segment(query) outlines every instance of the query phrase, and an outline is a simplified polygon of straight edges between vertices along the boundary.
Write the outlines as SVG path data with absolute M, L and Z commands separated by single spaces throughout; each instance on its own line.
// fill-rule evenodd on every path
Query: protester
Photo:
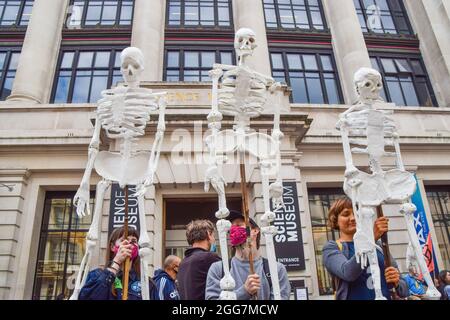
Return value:
M 250 274 L 249 254 L 250 252 L 246 243 L 247 235 L 245 226 L 244 217 L 240 212 L 235 211 L 231 211 L 229 219 L 232 223 L 232 227 L 230 231 L 230 240 L 234 253 L 234 257 L 230 260 L 231 275 L 235 281 L 235 292 L 238 300 L 249 300 L 256 295 L 258 300 L 274 300 L 273 286 L 267 275 L 271 275 L 268 266 L 268 261 L 262 258 L 259 250 L 261 234 L 260 229 L 254 220 L 250 218 L 251 228 L 250 237 L 251 235 L 253 259 L 255 274 Z M 220 282 L 224 275 L 223 266 L 221 261 L 213 263 L 208 273 L 205 298 L 208 300 L 218 300 L 221 292 Z M 288 300 L 290 295 L 291 290 L 286 269 L 283 264 L 277 262 L 277 266 L 281 295 L 282 300 Z
M 122 300 L 123 284 L 122 285 L 124 263 L 127 257 L 130 257 L 131 263 L 129 274 L 128 295 L 128 300 L 141 300 L 140 265 L 138 241 L 139 235 L 134 228 L 128 228 L 128 238 L 124 239 L 125 228 L 121 227 L 116 229 L 112 232 L 108 242 L 108 248 L 106 256 L 105 268 L 98 268 L 89 272 L 86 282 L 79 295 L 79 300 Z M 150 287 L 154 287 L 150 279 Z
M 213 262 L 220 261 L 220 257 L 215 253 L 210 251 L 215 251 L 215 247 L 214 226 L 212 222 L 208 220 L 196 220 L 187 225 L 186 235 L 188 243 L 192 247 L 186 250 L 185 256 L 180 265 L 178 275 L 178 283 L 180 296 L 181 300 L 204 300 L 205 294 L 206 279 L 208 271 Z
M 368 279 L 371 278 L 369 265 L 364 270 L 356 260 L 353 238 L 356 232 L 356 223 L 350 198 L 344 197 L 334 202 L 329 211 L 328 221 L 331 228 L 339 231 L 339 239 L 336 241 L 329 241 L 323 248 L 323 259 L 325 267 L 333 277 L 335 281 L 336 293 L 335 298 L 338 300 L 372 300 L 376 297 L 373 287 L 369 288 L 373 283 Z M 406 282 L 401 278 L 395 260 L 390 261 L 393 267 L 385 268 L 384 261 L 384 255 L 380 248 L 377 248 L 378 263 L 380 268 L 382 292 L 387 299 L 391 299 L 388 286 L 393 286 L 400 297 L 407 297 L 409 292 Z M 381 238 L 384 233 L 388 231 L 388 218 L 382 217 L 376 220 L 374 226 L 374 231 L 375 241 Z
M 439 273 L 438 279 L 439 277 L 439 283 L 438 290 L 440 291 L 441 295 L 441 300 L 450 300 L 450 271 L 448 270 L 444 270 Z
M 155 275 L 153 279 L 156 285 L 156 288 L 153 292 L 153 300 L 180 300 L 180 298 L 175 281 L 176 280 L 179 267 L 181 260 L 178 256 L 170 255 L 165 259 L 163 269 L 159 269 L 155 271 Z
M 405 280 L 408 286 L 410 298 L 411 299 L 417 298 L 418 299 L 424 299 L 427 289 L 426 283 L 423 279 L 419 279 L 419 275 L 416 271 L 416 269 L 414 266 L 410 266 L 408 270 L 409 270 L 409 274 L 404 276 L 404 280 Z

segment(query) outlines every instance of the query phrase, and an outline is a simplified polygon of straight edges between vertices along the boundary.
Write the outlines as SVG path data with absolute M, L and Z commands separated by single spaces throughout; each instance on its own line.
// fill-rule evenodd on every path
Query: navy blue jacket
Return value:
M 364 271 L 356 260 L 356 256 L 350 256 L 349 247 L 347 242 L 342 242 L 342 251 L 339 249 L 338 244 L 334 241 L 328 241 L 323 248 L 323 263 L 325 267 L 332 276 L 338 278 L 338 286 L 336 289 L 336 300 L 347 300 L 349 292 L 350 283 L 354 282 Z M 407 297 L 409 292 L 408 287 L 404 279 L 400 278 L 399 287 L 397 288 L 397 292 L 400 297 Z M 395 260 L 391 256 L 391 262 L 392 266 L 398 269 L 398 266 Z M 384 270 L 380 270 L 383 277 L 384 275 Z
M 156 284 L 156 288 L 152 292 L 152 300 L 181 300 L 174 280 L 164 271 L 165 270 L 160 269 L 155 271 L 155 275 L 153 278 Z
M 79 300 L 121 300 L 122 294 L 121 290 L 115 290 L 117 295 L 114 295 L 112 291 L 116 276 L 110 270 L 98 268 L 89 272 L 84 286 L 81 290 L 79 296 Z M 141 300 L 141 285 L 140 280 L 134 270 L 130 270 L 129 283 L 128 300 Z M 121 281 L 122 273 L 120 272 L 116 275 Z

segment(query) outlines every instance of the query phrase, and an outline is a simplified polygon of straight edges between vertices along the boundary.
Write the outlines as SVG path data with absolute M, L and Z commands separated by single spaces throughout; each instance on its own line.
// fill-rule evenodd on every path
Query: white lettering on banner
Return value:
M 293 242 L 298 242 L 298 230 L 296 221 L 296 215 L 292 212 L 296 212 L 294 194 L 293 190 L 293 186 L 283 186 L 283 199 L 285 207 L 274 211 L 276 215 L 274 226 L 277 226 L 278 234 L 274 238 L 276 243 Z
M 419 214 L 412 216 L 414 217 L 414 221 L 415 229 L 416 229 L 420 244 L 421 244 L 422 248 L 426 241 L 424 235 L 424 230 L 422 226 L 422 224 L 420 220 L 420 216 Z
M 124 226 L 125 221 L 125 193 L 119 188 L 112 194 L 113 198 L 111 212 L 112 210 L 112 227 L 113 229 Z M 138 229 L 138 199 L 130 197 L 128 199 L 128 222 L 130 228 Z M 129 194 L 136 192 L 136 187 L 129 187 Z

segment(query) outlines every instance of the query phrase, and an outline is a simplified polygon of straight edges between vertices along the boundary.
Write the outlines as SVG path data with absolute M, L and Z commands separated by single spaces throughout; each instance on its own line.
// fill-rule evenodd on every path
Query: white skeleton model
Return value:
M 94 215 L 86 240 L 87 244 L 87 249 L 80 266 L 76 281 L 75 290 L 70 299 L 76 300 L 89 272 L 91 259 L 99 236 L 99 225 L 105 193 L 112 182 L 116 182 L 123 188 L 128 185 L 137 185 L 136 194 L 138 198 L 139 218 L 140 222 L 139 251 L 140 258 L 142 298 L 149 301 L 148 265 L 150 252 L 150 240 L 147 233 L 145 217 L 144 200 L 144 195 L 146 191 L 153 183 L 154 174 L 157 168 L 161 146 L 165 129 L 165 121 L 166 93 L 154 93 L 149 89 L 139 87 L 139 81 L 144 65 L 142 52 L 138 48 L 128 47 L 121 54 L 121 71 L 126 85 L 102 91 L 102 98 L 98 103 L 94 133 L 89 148 L 88 163 L 80 186 L 74 198 L 78 216 L 89 215 L 89 183 L 93 167 L 103 179 L 97 184 Z M 150 119 L 150 113 L 159 109 L 159 116 L 156 136 L 151 151 L 137 151 L 137 138 L 144 136 L 146 124 Z M 105 130 L 107 136 L 120 144 L 120 152 L 99 151 L 101 127 Z
M 394 121 L 388 114 L 393 114 L 382 110 L 377 110 L 376 105 L 383 102 L 379 96 L 383 86 L 380 73 L 374 69 L 362 68 L 354 76 L 355 89 L 359 97 L 359 102 L 341 115 L 337 127 L 341 132 L 346 165 L 344 191 L 351 198 L 355 215 L 357 230 L 354 238 L 356 259 L 363 269 L 369 264 L 377 301 L 385 299 L 382 294 L 381 287 L 380 273 L 373 230 L 374 223 L 378 206 L 384 204 L 401 204 L 400 211 L 404 216 L 409 236 L 408 259 L 414 256 L 428 285 L 427 296 L 432 299 L 437 299 L 441 296 L 429 274 L 414 226 L 414 214 L 416 207 L 410 202 L 416 187 L 416 183 L 413 175 L 405 170 L 400 153 L 399 138 Z M 359 170 L 355 167 L 351 153 L 368 155 L 371 174 Z M 382 170 L 381 162 L 384 157 L 395 157 L 395 168 L 387 171 Z M 394 148 L 395 152 L 387 152 L 385 147 Z
M 237 151 L 241 160 L 247 152 L 258 159 L 261 172 L 265 212 L 260 221 L 268 225 L 261 228 L 261 232 L 265 237 L 268 261 L 272 279 L 274 296 L 277 301 L 281 299 L 273 237 L 277 232 L 277 228 L 269 224 L 275 219 L 275 215 L 270 208 L 270 199 L 272 199 L 274 207 L 278 209 L 282 204 L 282 182 L 279 175 L 280 163 L 280 143 L 283 138 L 283 134 L 280 130 L 280 119 L 279 100 L 283 93 L 281 85 L 275 82 L 273 78 L 260 74 L 252 70 L 247 66 L 246 61 L 256 47 L 254 31 L 246 28 L 242 28 L 236 32 L 234 44 L 239 61 L 238 66 L 215 64 L 210 72 L 213 83 L 212 96 L 212 109 L 208 116 L 208 121 L 212 134 L 205 139 L 210 153 L 210 163 L 205 175 L 205 191 L 208 192 L 211 184 L 218 194 L 219 208 L 215 215 L 219 220 L 217 224 L 224 272 L 224 276 L 220 282 L 221 289 L 220 300 L 235 300 L 236 296 L 234 292 L 235 282 L 230 273 L 227 246 L 227 233 L 231 227 L 230 221 L 226 220 L 229 214 L 226 204 L 225 188 L 226 183 L 220 169 L 228 154 L 233 154 Z M 268 97 L 267 86 L 271 86 L 269 92 L 275 95 L 278 100 L 275 106 L 274 127 L 271 136 L 250 130 L 250 119 L 259 116 L 262 112 Z M 234 116 L 235 124 L 232 130 L 220 131 L 223 114 Z M 276 176 L 276 181 L 269 186 L 269 176 Z M 222 83 L 219 89 L 219 80 L 222 76 Z

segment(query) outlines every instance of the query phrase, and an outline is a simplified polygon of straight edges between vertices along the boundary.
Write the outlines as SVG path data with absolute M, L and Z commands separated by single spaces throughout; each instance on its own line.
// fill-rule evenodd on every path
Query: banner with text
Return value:
M 113 183 L 111 187 L 111 193 L 110 206 L 109 219 L 108 238 L 114 229 L 118 228 L 124 225 L 125 219 L 125 192 L 117 183 Z M 139 233 L 139 218 L 138 201 L 137 197 L 130 196 L 136 192 L 136 186 L 128 186 L 128 223 L 130 228 L 135 228 Z
M 298 200 L 297 187 L 295 182 L 283 182 L 283 198 L 285 207 L 274 211 L 276 215 L 274 223 L 278 230 L 278 234 L 274 236 L 274 240 L 275 250 L 278 262 L 279 262 L 285 265 L 288 271 L 292 271 L 305 270 L 305 263 L 302 236 L 299 204 Z
M 412 203 L 418 208 L 414 214 L 414 223 L 415 227 L 424 256 L 430 273 L 435 273 L 435 274 L 439 272 L 436 261 L 434 251 L 431 235 L 420 191 L 418 181 L 415 175 L 417 185 L 416 190 L 412 197 Z

